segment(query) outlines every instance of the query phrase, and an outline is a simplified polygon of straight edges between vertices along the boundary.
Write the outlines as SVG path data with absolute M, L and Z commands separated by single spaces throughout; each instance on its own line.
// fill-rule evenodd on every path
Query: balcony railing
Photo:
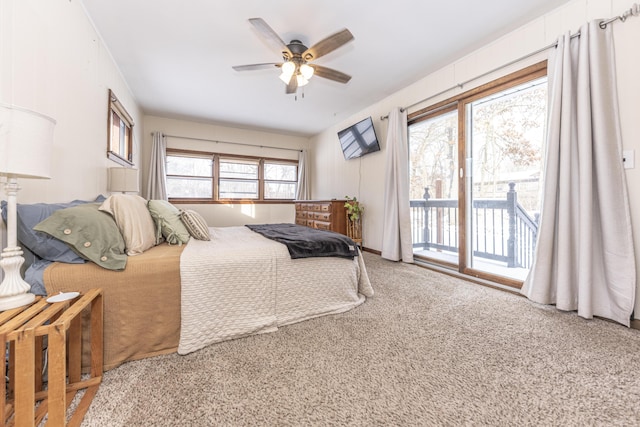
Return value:
M 537 218 L 532 218 L 517 201 L 517 194 L 515 190 L 515 183 L 511 182 L 505 199 L 474 199 L 472 212 L 473 248 L 473 255 L 478 257 L 505 263 L 508 268 L 531 268 L 538 227 Z M 457 199 L 431 199 L 427 189 L 424 200 L 410 200 L 412 227 L 413 247 L 428 250 L 445 251 L 458 253 L 459 231 L 459 212 Z

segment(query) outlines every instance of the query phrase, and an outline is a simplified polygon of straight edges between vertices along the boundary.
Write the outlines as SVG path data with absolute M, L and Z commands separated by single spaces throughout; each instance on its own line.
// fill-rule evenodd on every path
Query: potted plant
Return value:
M 356 197 L 351 198 L 345 195 L 346 200 L 345 204 L 347 220 L 347 234 L 355 243 L 361 244 L 362 238 L 361 216 L 364 209 Z
M 359 220 L 364 208 L 360 204 L 356 197 L 351 198 L 347 196 L 344 196 L 347 200 L 345 204 L 345 208 L 347 209 L 347 214 L 349 218 L 353 223 Z

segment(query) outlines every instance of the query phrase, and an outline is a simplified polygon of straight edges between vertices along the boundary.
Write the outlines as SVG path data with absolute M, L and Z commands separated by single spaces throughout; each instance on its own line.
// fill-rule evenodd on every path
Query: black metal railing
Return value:
M 506 263 L 507 267 L 531 268 L 538 226 L 537 217 L 533 219 L 518 202 L 514 183 L 510 181 L 506 199 L 474 199 L 472 208 L 473 252 L 474 256 Z M 429 250 L 447 251 L 457 253 L 459 249 L 459 212 L 457 199 L 431 199 L 427 188 L 423 199 L 410 201 L 412 228 L 413 247 Z

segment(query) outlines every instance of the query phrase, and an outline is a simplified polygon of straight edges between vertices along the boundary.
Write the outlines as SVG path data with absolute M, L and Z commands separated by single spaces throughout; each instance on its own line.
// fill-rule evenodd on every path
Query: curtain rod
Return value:
M 502 69 L 536 55 L 549 49 L 556 46 L 557 42 L 551 44 L 509 62 L 460 83 L 458 83 L 435 94 L 431 95 L 412 104 L 401 108 L 401 111 L 403 111 L 437 97 L 457 88 L 462 89 L 465 85 Z M 388 114 L 379 118 L 382 120 L 388 119 L 389 115 Z M 570 37 L 580 36 L 578 32 Z
M 509 62 L 484 73 L 457 84 L 407 106 L 400 109 L 403 111 L 437 97 L 450 91 L 458 88 L 462 89 L 465 85 L 516 63 L 555 47 L 557 46 L 557 41 L 544 47 Z M 635 2 L 632 7 L 624 12 L 623 14 L 603 21 L 599 24 L 600 28 L 605 29 L 610 24 L 617 20 L 625 22 L 628 17 L 633 16 L 638 16 L 640 13 L 640 6 Z M 387 120 L 389 116 L 388 114 L 380 117 L 380 120 Z M 572 38 L 581 36 L 579 31 L 571 36 Z
M 218 140 L 201 138 L 183 136 L 175 135 L 163 134 L 165 137 L 183 139 L 201 141 L 219 143 L 253 147 L 274 149 L 292 151 L 302 152 L 302 149 L 297 149 L 280 147 L 264 145 L 234 142 Z M 154 134 L 152 131 L 151 135 L 153 136 Z
M 603 21 L 599 24 L 600 28 L 605 29 L 607 25 L 617 20 L 619 20 L 624 23 L 628 17 L 633 16 L 638 16 L 640 13 L 640 6 L 635 2 L 632 6 L 621 15 L 613 17 L 607 20 Z

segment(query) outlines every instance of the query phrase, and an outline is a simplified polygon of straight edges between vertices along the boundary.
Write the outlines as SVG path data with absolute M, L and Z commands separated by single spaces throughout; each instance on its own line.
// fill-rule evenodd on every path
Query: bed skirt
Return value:
M 102 288 L 104 301 L 104 369 L 108 370 L 116 367 L 125 361 L 135 360 L 176 351 L 178 346 L 180 334 L 180 256 L 186 245 L 172 246 L 165 243 L 154 247 L 139 255 L 129 257 L 125 271 L 108 271 L 93 263 L 75 264 L 54 263 L 44 271 L 44 281 L 48 295 L 72 291 L 84 291 L 94 288 Z

